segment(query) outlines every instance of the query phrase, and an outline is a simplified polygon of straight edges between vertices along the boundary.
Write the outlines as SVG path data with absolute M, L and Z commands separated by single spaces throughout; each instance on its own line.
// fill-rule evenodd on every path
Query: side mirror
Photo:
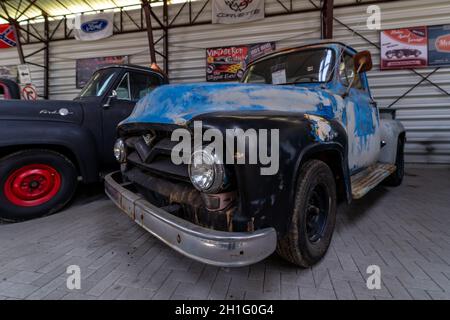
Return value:
M 362 51 L 355 54 L 353 59 L 354 59 L 355 72 L 360 73 L 366 72 L 371 70 L 373 65 L 372 63 L 371 54 L 369 51 Z
M 362 51 L 355 54 L 353 58 L 354 64 L 354 68 L 355 74 L 358 74 L 369 71 L 371 70 L 373 65 L 372 63 L 371 54 L 370 52 L 366 50 L 367 51 Z M 356 76 L 353 78 L 346 91 L 343 95 L 343 99 L 349 95 L 350 90 L 353 86 L 354 85 Z
M 111 104 L 112 100 L 116 99 L 117 98 L 117 94 L 116 90 L 112 90 L 110 97 L 109 95 L 106 102 L 103 106 L 103 108 L 107 108 L 111 107 Z

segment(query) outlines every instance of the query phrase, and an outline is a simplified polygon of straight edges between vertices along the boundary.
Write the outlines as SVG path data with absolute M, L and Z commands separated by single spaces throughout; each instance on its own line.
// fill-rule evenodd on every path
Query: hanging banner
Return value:
M 437 26 L 432 26 L 428 27 L 428 58 L 430 66 L 441 66 L 450 65 L 450 25 L 441 25 Z
M 15 47 L 16 45 L 16 39 L 13 27 L 9 24 L 0 24 L 0 49 L 5 48 Z
M 229 24 L 246 22 L 263 19 L 264 17 L 264 0 L 212 0 L 212 23 Z
M 206 80 L 210 82 L 229 81 L 237 81 L 241 79 L 248 63 L 266 54 L 275 50 L 276 46 L 274 42 L 256 44 L 213 48 L 206 49 L 207 62 L 206 69 Z
M 113 35 L 114 21 L 114 12 L 104 12 L 99 14 L 87 15 L 78 15 L 67 24 L 69 28 L 73 29 L 74 35 L 77 40 L 86 41 L 92 41 L 102 39 L 109 37 Z
M 380 36 L 381 46 L 381 70 L 415 68 L 426 67 L 428 62 L 428 47 L 427 27 L 423 26 L 424 27 L 417 27 L 398 29 L 386 30 L 382 31 Z
M 96 70 L 104 66 L 109 65 L 120 64 L 124 64 L 128 63 L 128 56 L 110 56 L 106 57 L 90 58 L 76 60 L 76 88 L 79 89 L 83 88 L 88 81 Z

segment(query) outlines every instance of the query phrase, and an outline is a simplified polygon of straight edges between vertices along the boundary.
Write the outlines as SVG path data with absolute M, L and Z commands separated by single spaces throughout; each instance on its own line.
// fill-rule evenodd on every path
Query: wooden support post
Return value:
M 164 35 L 163 43 L 164 61 L 164 71 L 167 76 L 168 76 L 169 72 L 169 52 L 168 45 L 169 47 L 168 38 L 169 25 L 168 8 L 168 0 L 163 0 L 163 17 L 164 31 L 163 29 Z
M 142 0 L 142 5 L 143 5 L 146 23 L 147 34 L 148 38 L 148 42 L 150 53 L 150 60 L 151 64 L 156 64 L 156 54 L 155 50 L 153 34 L 153 30 L 151 22 L 151 10 L 149 2 L 146 0 Z
M 49 51 L 50 41 L 49 26 L 48 15 L 45 13 L 43 14 L 44 18 L 44 70 L 44 93 L 43 95 L 44 99 L 49 99 Z
M 334 1 L 332 0 L 324 0 L 323 2 L 323 6 L 321 12 L 321 27 L 322 33 L 321 35 L 322 39 L 332 39 L 333 37 L 333 9 Z
M 23 51 L 23 47 L 22 47 L 20 31 L 18 22 L 14 20 L 11 19 L 9 22 L 10 24 L 13 28 L 16 40 L 16 49 L 17 47 L 20 63 L 20 64 L 24 64 L 25 63 L 25 59 Z

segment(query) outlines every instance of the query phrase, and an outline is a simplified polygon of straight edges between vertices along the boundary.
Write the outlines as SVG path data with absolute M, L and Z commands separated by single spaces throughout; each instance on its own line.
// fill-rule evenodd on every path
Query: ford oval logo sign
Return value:
M 93 20 L 86 22 L 81 25 L 81 30 L 87 33 L 99 32 L 100 31 L 104 30 L 108 25 L 108 21 L 104 19 L 96 19 L 98 20 Z

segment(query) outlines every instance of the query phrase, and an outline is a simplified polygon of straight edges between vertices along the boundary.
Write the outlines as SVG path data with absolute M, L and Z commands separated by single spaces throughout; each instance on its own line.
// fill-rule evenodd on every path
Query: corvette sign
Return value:
M 264 0 L 212 0 L 212 23 L 231 24 L 236 23 L 247 22 L 262 19 L 264 18 Z

